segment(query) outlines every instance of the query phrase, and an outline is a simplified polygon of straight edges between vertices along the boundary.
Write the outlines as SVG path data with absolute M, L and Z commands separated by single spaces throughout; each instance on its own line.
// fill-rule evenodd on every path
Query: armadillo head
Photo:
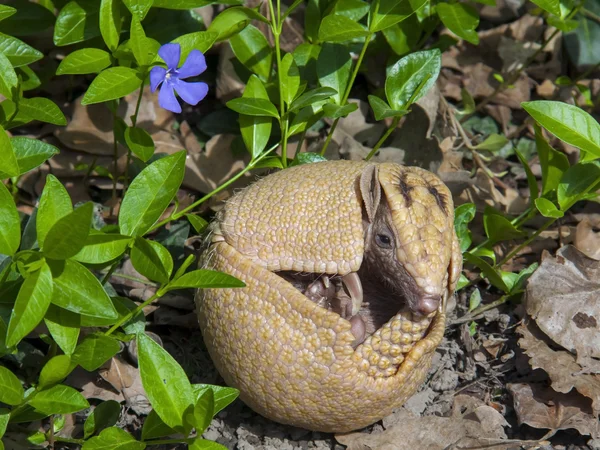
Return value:
M 360 177 L 360 189 L 365 208 L 365 218 L 363 222 L 365 234 L 364 272 L 376 277 L 374 284 L 387 291 L 387 299 L 393 303 L 396 298 L 398 303 L 388 305 L 392 310 L 404 301 L 413 313 L 427 315 L 437 310 L 454 287 L 457 264 L 450 264 L 455 249 L 454 214 L 451 194 L 446 186 L 433 173 L 414 167 L 407 167 L 385 163 L 367 166 Z

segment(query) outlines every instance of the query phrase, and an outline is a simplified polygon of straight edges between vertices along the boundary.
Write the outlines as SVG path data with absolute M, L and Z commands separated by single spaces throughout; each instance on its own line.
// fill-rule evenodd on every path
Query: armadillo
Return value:
M 276 421 L 316 431 L 347 432 L 373 424 L 403 404 L 422 385 L 445 328 L 447 299 L 452 295 L 462 268 L 462 258 L 454 227 L 454 211 L 451 193 L 438 177 L 423 169 L 395 164 L 351 161 L 330 161 L 292 167 L 267 176 L 232 196 L 211 225 L 207 247 L 201 260 L 203 267 L 228 273 L 244 281 L 247 287 L 235 289 L 204 289 L 197 293 L 197 308 L 202 334 L 209 353 L 225 382 L 239 389 L 242 400 L 259 413 Z

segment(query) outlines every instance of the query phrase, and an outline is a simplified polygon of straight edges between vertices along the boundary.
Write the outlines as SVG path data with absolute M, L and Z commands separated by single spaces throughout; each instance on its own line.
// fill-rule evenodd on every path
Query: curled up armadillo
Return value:
M 241 390 L 241 398 L 258 413 L 277 421 L 317 431 L 344 432 L 367 426 L 391 413 L 412 395 L 425 378 L 434 353 L 444 334 L 446 300 L 452 295 L 461 270 L 462 260 L 453 224 L 453 203 L 449 190 L 435 175 L 422 169 L 390 163 L 379 164 L 351 161 L 332 161 L 294 167 L 269 175 L 231 198 L 212 224 L 208 247 L 203 256 L 203 267 L 230 273 L 246 283 L 245 289 L 207 289 L 199 292 L 196 300 L 203 337 L 214 363 L 227 383 Z

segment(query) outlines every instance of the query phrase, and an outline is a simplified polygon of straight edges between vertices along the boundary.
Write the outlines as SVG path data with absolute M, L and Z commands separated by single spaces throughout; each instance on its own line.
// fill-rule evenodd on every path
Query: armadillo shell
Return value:
M 228 384 L 239 389 L 242 400 L 258 413 L 275 421 L 316 431 L 331 432 L 346 432 L 367 426 L 385 417 L 407 400 L 424 380 L 436 348 L 443 337 L 446 317 L 442 312 L 436 314 L 424 338 L 417 342 L 404 359 L 394 375 L 387 377 L 370 377 L 360 366 L 360 359 L 355 356 L 362 348 L 353 349 L 351 345 L 354 338 L 350 330 L 350 323 L 336 314 L 318 306 L 280 277 L 252 261 L 225 242 L 218 242 L 211 245 L 205 267 L 231 274 L 245 282 L 247 287 L 236 289 L 207 289 L 199 292 L 197 298 L 200 325 L 207 348 L 218 370 Z

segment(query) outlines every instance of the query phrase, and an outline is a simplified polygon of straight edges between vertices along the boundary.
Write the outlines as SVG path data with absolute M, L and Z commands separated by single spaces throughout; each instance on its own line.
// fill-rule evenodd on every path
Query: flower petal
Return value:
M 151 92 L 155 92 L 159 84 L 164 81 L 167 72 L 165 68 L 158 66 L 156 66 L 151 69 L 150 74 L 150 82 Z
M 187 103 L 191 105 L 195 105 L 201 101 L 207 95 L 208 89 L 208 85 L 203 82 L 185 82 L 179 79 L 173 79 L 173 85 L 176 91 L 183 100 Z
M 180 44 L 173 44 L 163 44 L 158 51 L 159 56 L 164 60 L 168 68 L 172 70 L 177 69 L 179 62 L 181 49 Z
M 190 77 L 196 76 L 200 74 L 205 71 L 207 67 L 205 59 L 203 53 L 198 50 L 194 49 L 189 54 L 183 65 L 178 70 L 178 74 L 180 79 L 184 79 Z
M 176 113 L 181 113 L 182 109 L 174 94 L 173 84 L 169 82 L 164 82 L 159 92 L 158 101 L 159 105 L 163 108 Z

